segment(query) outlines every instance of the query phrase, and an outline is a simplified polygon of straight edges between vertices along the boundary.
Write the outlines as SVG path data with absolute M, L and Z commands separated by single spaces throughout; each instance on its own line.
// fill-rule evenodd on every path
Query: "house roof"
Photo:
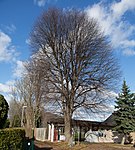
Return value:
M 72 119 L 72 124 L 73 126 L 77 125 L 82 126 L 88 126 L 88 127 L 92 125 L 108 126 L 109 126 L 111 127 L 115 125 L 114 119 L 114 115 L 113 114 L 111 115 L 103 122 L 94 121 L 82 120 L 78 120 Z M 62 124 L 64 125 L 64 120 L 63 116 L 57 115 L 59 114 L 54 114 L 50 112 L 46 112 L 45 114 L 47 119 L 45 120 L 49 123 L 59 124 L 63 125 Z
M 52 113 L 50 112 L 46 112 L 45 115 L 46 121 L 49 123 L 53 123 L 57 124 L 55 123 L 64 124 L 64 120 L 63 117 L 57 114 Z
M 116 125 L 114 117 L 114 113 L 113 113 L 102 123 L 109 126 L 115 126 Z

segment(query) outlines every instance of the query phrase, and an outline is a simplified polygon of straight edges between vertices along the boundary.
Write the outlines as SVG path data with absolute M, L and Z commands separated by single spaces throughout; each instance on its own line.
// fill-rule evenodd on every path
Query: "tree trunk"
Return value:
M 126 138 L 126 134 L 124 134 L 122 139 L 121 144 L 124 145 Z
M 70 143 L 69 142 L 71 141 L 72 135 L 72 130 L 71 117 L 69 113 L 65 113 L 64 118 L 65 128 L 65 132 L 66 142 Z
M 36 127 L 34 125 L 34 115 L 32 107 L 28 107 L 27 109 L 26 107 L 25 117 L 26 121 L 24 125 L 25 125 L 26 136 L 30 138 L 32 138 L 32 128 Z

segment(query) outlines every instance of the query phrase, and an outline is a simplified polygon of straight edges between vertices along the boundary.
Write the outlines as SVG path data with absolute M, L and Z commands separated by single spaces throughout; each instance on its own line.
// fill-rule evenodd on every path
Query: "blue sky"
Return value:
M 28 43 L 29 35 L 33 25 L 37 18 L 43 11 L 50 7 L 57 7 L 66 9 L 71 8 L 78 8 L 83 10 L 87 12 L 89 16 L 97 19 L 100 25 L 106 36 L 108 36 L 112 44 L 115 53 L 118 59 L 123 73 L 122 76 L 123 79 L 126 79 L 127 83 L 132 91 L 135 91 L 135 71 L 134 67 L 135 61 L 135 0 L 114 0 L 116 1 L 110 0 L 11 0 L 0 0 L 0 71 L 1 69 L 0 78 L 0 92 L 6 96 L 9 101 L 10 99 L 11 86 L 14 84 L 15 79 L 20 77 L 21 73 L 23 69 L 23 62 L 27 60 L 31 54 Z M 120 84 L 122 83 L 120 80 Z

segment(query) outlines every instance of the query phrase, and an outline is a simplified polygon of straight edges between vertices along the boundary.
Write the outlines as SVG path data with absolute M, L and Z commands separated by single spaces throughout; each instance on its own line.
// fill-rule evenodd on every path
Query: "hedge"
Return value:
M 1 129 L 0 132 L 0 150 L 24 150 L 25 134 L 25 133 L 24 129 L 16 128 L 9 128 L 7 129 Z

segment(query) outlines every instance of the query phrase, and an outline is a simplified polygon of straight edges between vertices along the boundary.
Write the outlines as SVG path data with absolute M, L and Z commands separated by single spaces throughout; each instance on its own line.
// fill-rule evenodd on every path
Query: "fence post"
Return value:
M 51 136 L 51 142 L 55 141 L 54 140 L 54 124 L 52 122 L 51 127 L 52 125 Z
M 32 128 L 32 139 L 31 144 L 32 150 L 34 150 L 34 128 Z

